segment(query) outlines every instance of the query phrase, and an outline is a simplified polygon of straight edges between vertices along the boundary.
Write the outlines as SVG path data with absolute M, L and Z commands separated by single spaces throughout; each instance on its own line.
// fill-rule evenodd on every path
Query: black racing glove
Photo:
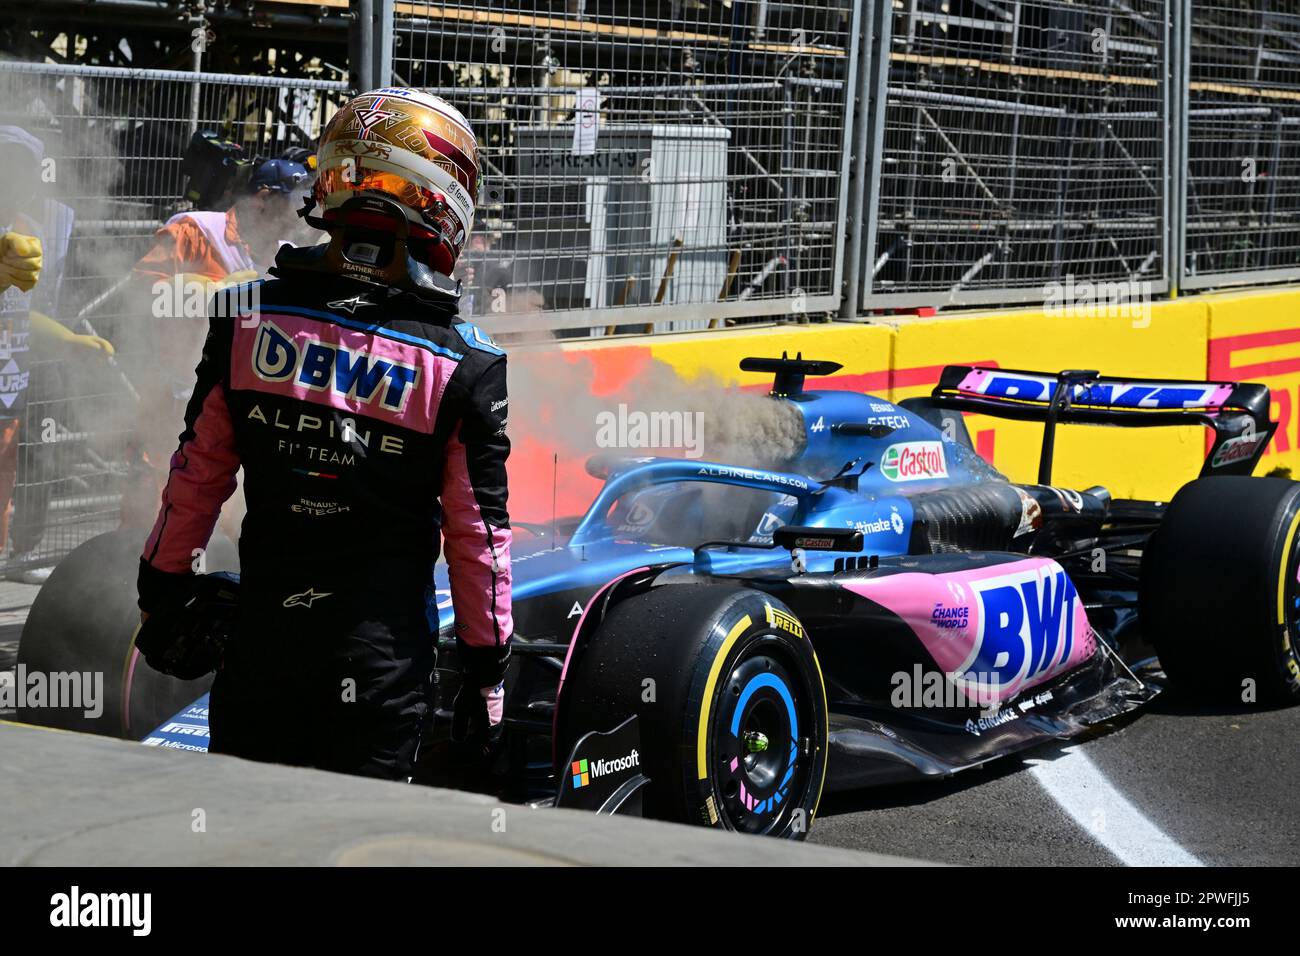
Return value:
M 480 754 L 485 758 L 490 757 L 495 751 L 500 739 L 503 712 L 504 682 L 493 687 L 476 688 L 467 683 L 463 683 L 454 701 L 451 734 L 451 740 L 469 756 Z
M 217 572 L 216 574 L 188 576 L 186 583 L 191 592 L 182 604 L 174 600 L 155 605 L 136 635 L 135 645 L 151 668 L 183 680 L 196 680 L 220 668 L 238 623 L 238 577 Z
M 452 743 L 468 758 L 486 760 L 495 754 L 502 732 L 504 700 L 504 676 L 510 653 L 510 646 L 486 648 L 471 647 L 458 640 L 458 656 L 461 663 L 462 683 L 454 701 L 451 734 Z

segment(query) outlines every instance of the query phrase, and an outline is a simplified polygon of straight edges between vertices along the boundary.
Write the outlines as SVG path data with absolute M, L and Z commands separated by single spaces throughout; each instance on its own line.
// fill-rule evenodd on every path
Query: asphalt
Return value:
M 958 774 L 946 780 L 827 798 L 809 837 L 813 843 L 964 865 L 1119 865 L 1125 862 L 1174 862 L 1149 855 L 1156 832 L 1203 865 L 1300 865 L 1300 707 L 1287 710 L 1206 709 L 1168 692 L 1149 708 L 1082 742 L 1042 747 L 1024 759 L 1014 759 Z M 1035 766 L 1081 753 L 1096 773 L 1078 781 L 1062 803 L 1036 776 Z M 1124 827 L 1106 818 L 1116 816 L 1106 783 L 1150 826 Z

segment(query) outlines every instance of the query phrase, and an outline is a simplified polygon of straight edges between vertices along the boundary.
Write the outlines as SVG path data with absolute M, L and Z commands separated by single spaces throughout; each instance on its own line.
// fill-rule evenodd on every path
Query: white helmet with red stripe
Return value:
M 354 97 L 333 118 L 321 136 L 317 149 L 319 174 L 312 194 L 328 227 L 340 206 L 360 192 L 383 193 L 401 204 L 411 225 L 411 247 L 424 253 L 419 257 L 436 270 L 448 275 L 466 244 L 473 222 L 480 181 L 476 138 L 464 116 L 446 101 L 412 88 L 383 88 Z

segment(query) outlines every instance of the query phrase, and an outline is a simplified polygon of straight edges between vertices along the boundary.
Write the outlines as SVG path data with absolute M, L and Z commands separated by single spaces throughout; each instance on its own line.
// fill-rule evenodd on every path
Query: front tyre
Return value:
M 664 585 L 614 606 L 566 678 L 561 705 L 560 753 L 564 755 L 584 732 L 611 729 L 635 712 L 639 719 L 644 769 L 651 782 L 646 805 L 650 816 L 747 833 L 802 839 L 810 827 L 822 792 L 827 758 L 827 711 L 824 685 L 815 653 L 801 624 L 782 602 L 759 592 L 726 585 Z
M 1290 704 L 1300 702 L 1300 657 L 1297 652 L 1300 618 L 1300 483 L 1283 479 L 1240 476 L 1199 478 L 1179 490 L 1143 554 L 1140 601 L 1141 629 L 1153 644 L 1172 683 L 1211 699 Z

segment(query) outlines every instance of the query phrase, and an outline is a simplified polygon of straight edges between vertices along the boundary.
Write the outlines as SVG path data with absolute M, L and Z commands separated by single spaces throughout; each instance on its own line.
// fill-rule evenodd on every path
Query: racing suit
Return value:
M 512 631 L 506 469 L 506 360 L 503 352 L 476 327 L 456 321 L 453 294 L 438 302 L 333 276 L 302 275 L 280 268 L 277 279 L 259 282 L 251 314 L 235 314 L 251 297 L 235 288 L 215 296 L 204 352 L 158 516 L 140 562 L 139 591 L 142 611 L 180 600 L 197 553 L 206 545 L 242 464 L 247 511 L 242 523 L 240 627 L 213 685 L 210 711 L 211 751 L 392 779 L 409 778 L 430 703 L 436 645 L 426 610 L 441 533 L 449 566 L 458 653 L 469 687 L 487 687 L 501 682 Z

